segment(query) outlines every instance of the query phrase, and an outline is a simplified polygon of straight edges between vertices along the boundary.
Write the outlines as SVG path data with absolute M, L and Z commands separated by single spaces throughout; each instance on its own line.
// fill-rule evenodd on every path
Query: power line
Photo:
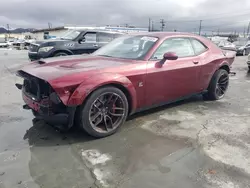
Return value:
M 234 17 L 234 18 L 236 17 L 250 15 L 250 12 L 246 13 L 234 14 L 230 13 L 230 15 L 222 17 L 215 17 L 211 18 L 211 16 L 208 18 L 207 18 L 201 19 L 205 21 L 208 20 L 213 20 L 217 19 L 215 20 L 226 18 Z M 202 18 L 200 17 L 189 17 L 189 19 L 188 18 L 183 20 L 168 20 L 168 22 L 196 22 L 201 20 L 199 18 Z M 197 18 L 197 19 L 190 19 L 191 18 Z
M 238 21 L 234 23 L 227 23 L 218 25 L 206 26 L 202 27 L 205 28 L 216 28 L 224 26 L 223 27 L 229 26 L 236 25 L 240 23 L 243 23 L 248 21 L 250 20 L 241 20 L 243 21 Z

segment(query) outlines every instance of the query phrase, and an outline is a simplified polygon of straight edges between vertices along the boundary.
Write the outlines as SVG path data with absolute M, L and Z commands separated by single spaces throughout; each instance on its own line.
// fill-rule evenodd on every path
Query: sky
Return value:
M 160 28 L 160 19 L 166 20 L 166 26 L 164 30 L 195 31 L 199 31 L 199 20 L 202 20 L 202 30 L 205 31 L 242 31 L 247 27 L 250 20 L 250 1 L 246 0 L 161 0 L 1 0 L 0 9 L 0 26 L 6 26 L 7 23 L 13 28 L 19 27 L 40 28 L 47 28 L 49 21 L 53 27 L 65 25 L 78 26 L 84 26 L 122 25 L 127 24 L 142 27 L 148 27 L 148 20 L 150 17 L 153 21 L 155 30 Z

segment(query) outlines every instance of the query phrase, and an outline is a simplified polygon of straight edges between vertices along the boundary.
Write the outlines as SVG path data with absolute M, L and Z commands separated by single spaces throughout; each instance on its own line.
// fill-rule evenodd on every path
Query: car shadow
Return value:
M 90 142 L 98 139 L 89 135 L 79 128 L 75 126 L 67 132 L 62 132 L 55 128 L 47 124 L 42 120 L 39 120 L 35 118 L 32 121 L 33 125 L 30 129 L 26 131 L 25 135 L 23 137 L 24 140 L 27 140 L 30 146 L 38 146 L 36 147 L 45 146 L 52 146 L 69 145 L 79 143 Z M 153 114 L 169 109 L 186 104 L 191 103 L 197 103 L 202 102 L 204 101 L 202 97 L 203 96 L 197 95 L 185 100 L 180 101 L 173 103 L 150 109 L 150 110 L 143 111 L 135 114 L 129 117 L 128 116 L 127 123 L 121 129 L 125 129 L 129 128 L 126 126 L 133 126 L 134 122 L 132 122 L 138 118 Z
M 67 132 L 63 132 L 48 124 L 42 120 L 39 120 L 35 118 L 32 121 L 33 126 L 28 130 L 26 132 L 24 136 L 23 137 L 24 140 L 27 140 L 30 146 L 52 146 L 69 145 L 80 142 L 87 142 L 97 139 L 88 135 L 88 134 L 76 127 L 74 127 L 68 131 Z
M 155 113 L 163 111 L 167 109 L 170 109 L 175 107 L 180 106 L 184 104 L 193 103 L 204 101 L 203 97 L 201 96 L 203 95 L 195 95 L 189 98 L 172 103 L 163 105 L 161 106 L 150 109 L 136 113 L 129 117 L 128 118 L 127 120 L 130 121 L 137 118 L 149 115 Z

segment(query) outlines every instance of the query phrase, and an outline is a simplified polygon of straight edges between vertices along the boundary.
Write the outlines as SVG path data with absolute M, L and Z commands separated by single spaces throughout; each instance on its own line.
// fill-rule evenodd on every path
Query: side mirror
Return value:
M 84 36 L 82 39 L 81 37 L 78 41 L 79 44 L 84 43 L 86 40 Z
M 163 55 L 163 59 L 166 61 L 167 60 L 177 60 L 178 59 L 178 55 L 177 57 L 176 53 L 172 52 L 168 52 Z
M 172 52 L 168 52 L 163 55 L 163 59 L 156 63 L 155 67 L 157 68 L 161 68 L 163 64 L 164 64 L 166 60 L 177 60 L 178 59 L 178 55 L 177 57 L 176 53 Z

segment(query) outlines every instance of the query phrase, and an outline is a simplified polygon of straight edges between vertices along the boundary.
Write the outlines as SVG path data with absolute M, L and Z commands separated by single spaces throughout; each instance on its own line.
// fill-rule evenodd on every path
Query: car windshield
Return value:
M 102 48 L 93 53 L 93 55 L 111 57 L 127 59 L 143 59 L 143 58 L 152 47 L 158 39 L 159 38 L 154 37 L 144 36 L 124 36 L 116 39 Z
M 70 30 L 65 33 L 60 37 L 61 39 L 72 40 L 76 38 L 81 32 L 76 30 Z

